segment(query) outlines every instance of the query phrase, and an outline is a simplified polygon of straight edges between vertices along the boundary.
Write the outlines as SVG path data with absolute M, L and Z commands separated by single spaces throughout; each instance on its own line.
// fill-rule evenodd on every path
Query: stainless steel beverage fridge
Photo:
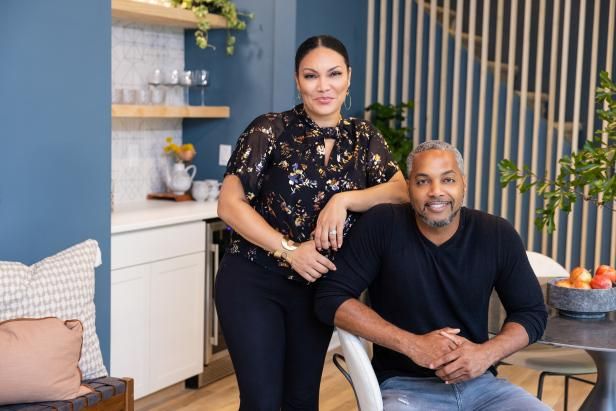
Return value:
M 225 341 L 220 326 L 214 303 L 215 295 L 214 285 L 219 264 L 231 239 L 231 228 L 219 219 L 206 220 L 206 238 L 205 293 L 204 360 L 204 371 L 200 374 L 186 380 L 186 388 L 198 388 L 231 374 L 234 372 Z

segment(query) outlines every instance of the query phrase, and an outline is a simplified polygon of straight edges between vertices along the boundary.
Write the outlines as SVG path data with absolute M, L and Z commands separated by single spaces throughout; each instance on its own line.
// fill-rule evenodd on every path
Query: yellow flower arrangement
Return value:
M 173 142 L 173 137 L 167 137 L 165 140 L 167 144 L 163 149 L 165 154 L 172 154 L 175 158 L 175 162 L 180 162 L 184 161 L 189 162 L 193 159 L 196 154 L 196 151 L 193 144 L 184 144 L 179 146 Z

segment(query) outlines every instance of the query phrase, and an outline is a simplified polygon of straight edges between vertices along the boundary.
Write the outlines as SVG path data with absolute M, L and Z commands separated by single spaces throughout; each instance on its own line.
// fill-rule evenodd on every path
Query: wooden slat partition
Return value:
M 425 139 L 433 139 L 432 126 L 434 119 L 434 90 L 435 76 L 436 74 L 434 69 L 435 65 L 435 57 L 436 51 L 435 47 L 436 39 L 437 13 L 437 5 L 436 1 L 431 1 L 430 4 L 429 37 L 427 75 L 428 74 L 426 108 L 426 126 Z
M 475 192 L 475 196 L 473 206 L 475 208 L 481 208 L 482 192 L 482 180 L 483 174 L 480 170 L 484 169 L 483 157 L 485 126 L 485 113 L 488 70 L 487 66 L 490 34 L 490 29 L 489 25 L 490 19 L 490 7 L 491 1 L 484 2 L 482 21 L 482 27 L 481 36 L 482 40 L 480 77 L 479 94 L 479 104 L 477 140 L 476 151 Z
M 378 72 L 377 101 L 384 103 L 385 87 L 385 75 L 386 73 L 385 58 L 387 46 L 387 40 L 386 36 L 388 24 L 387 8 L 387 2 L 382 0 L 380 6 L 379 43 Z
M 404 12 L 403 49 L 405 50 L 409 50 L 411 46 L 411 22 L 412 0 L 405 0 Z M 402 101 L 407 102 L 409 101 L 410 73 L 410 53 L 404 51 L 403 55 L 402 74 Z M 408 112 L 405 118 L 404 126 L 408 127 L 410 123 L 410 112 Z
M 449 42 L 450 20 L 450 15 L 451 9 L 450 0 L 444 0 L 443 23 L 441 53 L 441 67 L 440 88 L 439 111 L 439 120 L 438 139 L 445 140 L 446 120 L 446 105 L 448 101 L 447 98 L 449 72 L 448 59 Z
M 461 56 L 462 46 L 461 41 L 462 35 L 464 0 L 457 0 L 456 17 L 455 41 L 454 62 L 453 84 L 452 105 L 451 137 L 451 144 L 457 147 L 458 141 L 458 122 L 460 79 Z
M 552 156 L 555 131 L 555 121 L 556 91 L 558 67 L 557 63 L 558 51 L 559 25 L 554 23 L 552 27 L 550 65 L 548 108 L 546 146 L 545 169 L 545 178 L 549 180 L 553 175 L 552 170 L 554 162 Z M 542 247 L 541 249 L 543 254 L 548 254 L 548 241 L 550 237 L 544 227 L 542 234 Z M 553 17 L 553 21 L 559 21 L 560 17 L 560 1 L 554 1 L 552 13 Z M 551 240 L 554 241 L 554 235 Z
M 615 27 L 616 21 L 616 0 L 610 0 L 609 6 L 608 27 L 607 33 L 606 62 L 605 70 L 613 74 L 612 78 L 613 80 L 616 75 L 613 64 L 614 50 L 614 35 L 616 31 Z M 611 228 L 608 232 L 611 232 L 610 246 L 609 261 L 611 266 L 616 266 L 616 213 L 612 211 Z M 603 133 L 603 141 L 607 143 L 607 134 Z M 607 122 L 604 121 L 602 125 L 603 129 L 607 126 Z M 616 209 L 616 201 L 612 205 L 612 210 Z M 608 228 L 601 225 L 597 225 L 605 230 Z M 607 110 L 607 104 L 603 106 Z
M 524 0 L 523 36 L 522 53 L 521 88 L 519 123 L 518 129 L 517 146 L 517 163 L 519 168 L 523 168 L 525 161 L 524 154 L 526 146 L 526 122 L 528 95 L 529 61 L 530 43 L 530 30 L 531 0 Z M 522 223 L 522 205 L 523 195 L 516 195 L 515 205 L 514 224 L 517 231 L 520 232 Z
M 423 0 L 418 0 L 417 5 L 416 42 L 416 49 L 415 60 L 416 58 L 415 71 L 414 88 L 415 92 L 414 99 L 415 107 L 414 111 L 413 130 L 413 145 L 414 147 L 418 145 L 420 141 L 420 115 L 423 110 L 423 102 L 421 90 L 423 63 L 423 33 L 424 9 L 425 9 Z
M 366 31 L 367 35 L 366 48 L 366 71 L 365 84 L 364 88 L 365 92 L 364 107 L 368 107 L 373 102 L 372 93 L 373 76 L 374 52 L 374 34 L 375 4 L 375 0 L 368 0 L 367 9 L 367 14 Z M 369 119 L 370 113 L 366 111 L 364 113 L 364 118 Z
M 476 40 L 475 38 L 476 18 L 477 0 L 470 0 L 469 6 L 470 10 L 469 9 L 470 18 L 469 16 L 468 39 L 467 47 L 468 51 L 466 86 L 465 114 L 464 129 L 463 154 L 465 160 L 465 174 L 469 176 L 469 169 L 470 147 L 472 139 L 471 133 L 472 129 L 473 99 L 473 95 L 474 91 L 473 87 L 474 77 L 474 62 Z
M 546 0 L 540 0 L 539 8 L 538 27 L 537 41 L 536 45 L 537 53 L 537 60 L 535 70 L 535 78 L 534 87 L 535 93 L 531 156 L 531 167 L 534 171 L 538 169 L 539 145 L 539 129 L 541 117 L 541 107 L 542 99 L 537 96 L 541 95 L 543 75 L 542 77 L 544 53 L 546 18 Z M 530 251 L 535 249 L 534 244 L 535 235 L 534 226 L 534 218 L 527 216 L 527 232 L 529 233 L 527 243 L 527 247 Z M 536 204 L 536 187 L 532 186 L 530 191 L 529 206 L 529 210 L 535 210 Z
M 398 20 L 399 12 L 399 0 L 392 0 L 392 17 L 391 15 L 392 22 L 390 56 L 390 71 L 389 80 L 390 84 L 389 95 L 389 100 L 390 104 L 396 104 L 398 100 L 397 94 L 398 90 L 398 85 L 397 81 L 398 75 L 398 48 L 399 26 Z
M 516 58 L 516 36 L 514 31 L 510 29 L 509 36 L 509 46 L 507 63 L 509 67 L 507 74 L 506 116 L 505 123 L 505 130 L 503 158 L 511 159 L 511 141 L 513 114 L 514 81 Z M 501 212 L 501 216 L 507 218 L 509 209 L 508 192 L 508 188 L 502 189 Z M 518 0 L 512 0 L 510 4 L 510 27 L 517 27 L 517 20 Z
M 502 58 L 503 31 L 504 21 L 504 0 L 497 0 L 497 14 L 496 31 L 495 54 L 494 76 L 493 89 L 492 112 L 491 130 L 490 135 L 493 140 L 490 145 L 490 162 L 489 171 L 488 194 L 488 213 L 495 213 L 495 196 L 498 184 L 497 181 L 497 139 L 500 126 L 498 117 L 500 104 L 501 64 Z
M 556 158 L 561 158 L 564 154 L 564 134 L 566 111 L 567 92 L 568 92 L 567 84 L 568 64 L 561 64 L 560 88 L 558 112 L 558 133 Z M 564 0 L 565 4 L 564 15 L 562 48 L 561 53 L 561 62 L 568 62 L 569 50 L 571 10 L 571 0 Z M 559 228 L 560 212 L 557 212 L 555 216 L 555 225 L 557 229 L 553 239 L 551 256 L 558 256 L 558 249 L 560 244 L 559 240 L 560 234 Z M 557 163 L 556 168 L 557 173 L 560 171 L 561 167 Z M 569 239 L 564 240 L 568 241 Z

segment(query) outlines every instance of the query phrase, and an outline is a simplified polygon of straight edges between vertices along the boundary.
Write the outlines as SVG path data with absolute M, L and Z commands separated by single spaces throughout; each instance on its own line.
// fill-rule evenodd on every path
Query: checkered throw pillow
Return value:
M 29 266 L 16 262 L 0 261 L 0 321 L 18 318 L 30 318 L 57 317 L 63 320 L 79 319 L 83 325 L 83 344 L 79 365 L 84 379 L 96 378 L 108 375 L 103 362 L 95 326 L 94 285 L 95 281 L 95 265 L 99 246 L 95 240 L 87 240 Z

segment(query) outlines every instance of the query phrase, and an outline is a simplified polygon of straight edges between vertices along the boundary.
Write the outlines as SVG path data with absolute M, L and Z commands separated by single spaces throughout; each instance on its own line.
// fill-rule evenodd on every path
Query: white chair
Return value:
M 533 344 L 528 347 L 502 360 L 499 365 L 513 365 L 533 369 L 541 372 L 538 381 L 537 398 L 542 399 L 544 377 L 549 376 L 564 376 L 564 410 L 567 411 L 569 380 L 572 379 L 593 384 L 593 382 L 577 377 L 577 375 L 597 373 L 596 367 L 591 357 L 583 350 L 550 346 L 542 344 Z M 540 282 L 556 277 L 567 277 L 570 275 L 565 268 L 551 258 L 539 253 L 527 251 L 528 260 Z
M 334 354 L 333 361 L 336 366 L 350 383 L 354 391 L 359 410 L 362 411 L 383 411 L 383 405 L 380 388 L 369 358 L 366 347 L 360 338 L 348 332 L 338 328 L 337 331 L 342 348 L 343 356 L 337 353 Z M 341 360 L 345 362 L 348 370 L 341 364 Z

